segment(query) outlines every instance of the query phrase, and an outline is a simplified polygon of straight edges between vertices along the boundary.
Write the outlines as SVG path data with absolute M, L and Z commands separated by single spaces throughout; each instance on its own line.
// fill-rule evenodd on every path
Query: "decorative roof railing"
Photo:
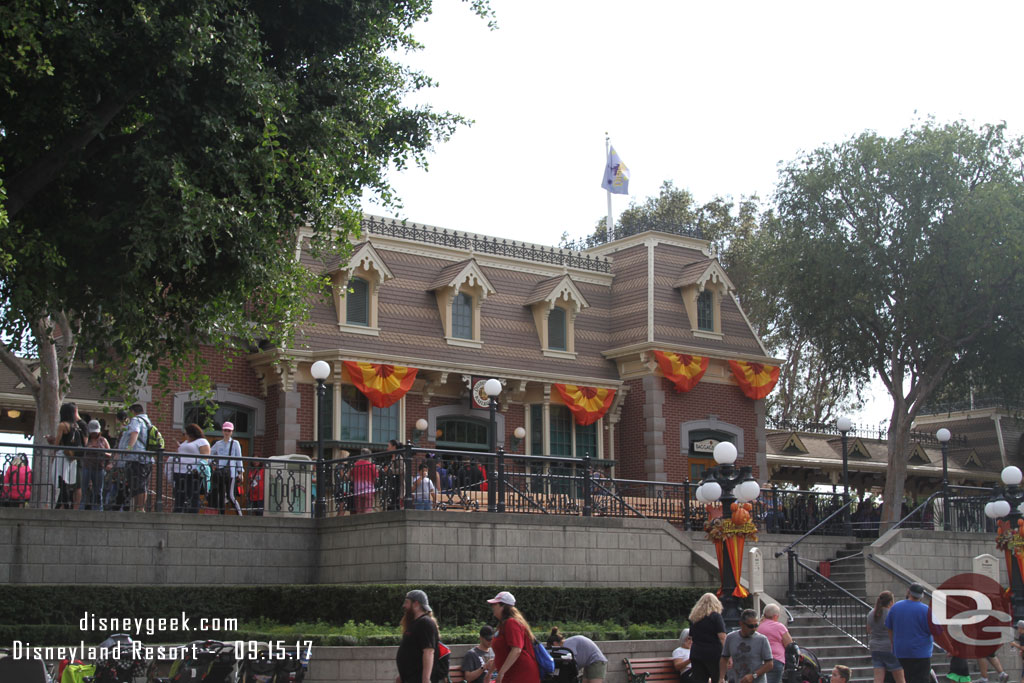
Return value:
M 841 436 L 835 422 L 827 423 L 765 417 L 766 428 L 774 430 Z M 867 428 L 855 426 L 846 434 L 850 437 L 868 438 L 883 441 L 888 441 L 888 421 L 884 421 L 876 428 Z M 910 431 L 910 442 L 924 444 L 938 447 L 941 445 L 936 436 L 935 432 L 919 431 Z M 951 446 L 966 446 L 968 442 L 967 436 L 962 434 L 952 434 L 949 442 Z
M 703 239 L 703 230 L 698 226 L 690 226 L 675 224 L 671 224 L 650 220 L 645 220 L 633 226 L 616 228 L 610 237 L 602 227 L 592 234 L 572 241 L 563 242 L 563 245 L 567 248 L 579 251 L 606 244 L 615 240 L 647 232 L 656 232 L 699 239 Z
M 932 403 L 925 404 L 918 413 L 922 415 L 939 415 L 945 413 L 962 412 L 993 408 L 1003 409 L 1012 413 L 1020 413 L 1023 407 L 1020 402 L 1008 400 L 1001 397 L 978 397 L 968 400 L 952 402 Z
M 539 245 L 453 231 L 375 217 L 365 217 L 362 222 L 364 232 L 464 250 L 476 253 L 489 254 L 603 273 L 611 273 L 609 259 L 582 254 L 576 251 L 552 247 L 546 248 Z

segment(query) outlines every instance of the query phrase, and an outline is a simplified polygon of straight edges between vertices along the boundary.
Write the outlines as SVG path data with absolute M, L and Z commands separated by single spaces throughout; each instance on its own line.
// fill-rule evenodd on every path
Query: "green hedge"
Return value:
M 401 618 L 401 605 L 406 593 L 414 588 L 425 590 L 442 628 L 459 632 L 459 627 L 476 625 L 490 619 L 490 608 L 485 601 L 501 590 L 511 590 L 528 621 L 538 624 L 575 622 L 608 623 L 626 627 L 632 624 L 681 623 L 705 588 L 574 588 L 484 585 L 326 585 L 239 587 L 207 586 L 118 587 L 85 585 L 58 586 L 0 585 L 0 643 L 8 643 L 14 638 L 42 645 L 103 639 L 109 632 L 79 630 L 79 622 L 87 612 L 96 618 L 169 618 L 186 614 L 195 630 L 201 617 L 234 618 L 241 622 L 269 621 L 284 624 L 325 622 L 336 626 L 351 621 L 397 627 Z M 165 630 L 153 635 L 140 634 L 138 639 L 159 642 L 187 641 L 199 637 L 237 638 L 233 632 L 210 631 L 201 634 Z

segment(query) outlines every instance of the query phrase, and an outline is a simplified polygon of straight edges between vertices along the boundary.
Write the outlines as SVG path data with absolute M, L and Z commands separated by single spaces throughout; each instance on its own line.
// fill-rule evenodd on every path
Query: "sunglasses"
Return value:
M 740 622 L 742 623 L 740 624 L 745 627 L 750 629 L 755 630 L 758 628 L 758 624 L 756 623 L 753 624 Z

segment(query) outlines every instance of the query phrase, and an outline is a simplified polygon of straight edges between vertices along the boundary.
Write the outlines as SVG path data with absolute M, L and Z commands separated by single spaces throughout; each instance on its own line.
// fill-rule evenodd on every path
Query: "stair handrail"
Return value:
M 791 553 L 793 548 L 803 541 L 806 538 L 811 535 L 828 522 L 841 513 L 848 507 L 850 507 L 856 500 L 851 498 L 848 502 L 842 505 L 812 528 L 801 536 L 795 541 L 781 550 L 775 553 L 775 557 L 778 558 L 785 554 Z
M 808 571 L 810 574 L 814 575 L 814 580 L 824 582 L 829 588 L 864 608 L 866 613 L 873 607 L 865 601 L 834 581 L 829 577 L 825 576 L 812 567 L 807 565 L 797 557 L 796 564 Z M 860 637 L 851 632 L 835 620 L 829 617 L 827 608 L 821 612 L 821 618 L 828 622 L 841 632 L 850 638 L 860 646 L 867 648 L 867 643 Z M 813 612 L 815 608 L 801 602 Z

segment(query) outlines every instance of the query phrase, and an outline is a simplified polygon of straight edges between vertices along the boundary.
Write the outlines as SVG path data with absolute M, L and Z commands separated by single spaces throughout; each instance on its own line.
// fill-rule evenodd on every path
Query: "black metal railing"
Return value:
M 545 248 L 539 245 L 453 231 L 418 225 L 396 220 L 387 220 L 375 217 L 365 217 L 361 223 L 365 232 L 464 250 L 469 252 L 490 254 L 543 263 L 566 266 L 570 268 L 606 273 L 610 273 L 610 263 L 607 258 L 596 257 L 575 251 L 552 247 Z
M 118 510 L 145 508 L 154 511 L 217 514 L 287 514 L 304 516 L 354 514 L 411 508 L 521 513 L 652 518 L 664 520 L 686 530 L 702 530 L 710 518 L 722 514 L 721 507 L 699 503 L 696 497 L 697 482 L 669 482 L 609 478 L 591 459 L 429 449 L 407 446 L 396 452 L 381 451 L 325 461 L 321 475 L 314 460 L 306 456 L 228 458 L 184 456 L 178 453 L 82 449 L 79 455 L 70 458 L 58 447 L 0 443 L 0 505 Z M 859 503 L 848 527 L 840 514 L 844 498 L 838 493 L 790 490 L 766 487 L 752 504 L 751 515 L 762 534 L 777 534 L 877 536 L 880 511 L 868 502 Z M 987 490 L 952 486 L 949 504 L 951 531 L 993 531 L 992 523 L 983 513 Z M 943 529 L 942 506 L 932 497 L 900 522 L 907 528 Z M 420 465 L 426 466 L 426 478 L 420 478 Z M 101 473 L 92 463 L 101 463 Z
M 572 241 L 562 242 L 568 249 L 583 250 L 609 243 L 615 240 L 647 232 L 656 232 L 699 239 L 703 239 L 703 229 L 697 225 L 686 225 L 650 219 L 645 219 L 634 225 L 617 227 L 610 236 L 603 228 L 589 235 Z
M 789 599 L 790 605 L 799 605 L 808 609 L 862 645 L 867 648 L 866 614 L 872 608 L 869 604 L 819 572 L 818 568 L 808 565 L 792 552 L 789 556 L 789 565 L 792 578 L 791 582 L 795 581 L 796 589 Z
M 296 515 L 309 517 L 315 495 L 314 462 L 306 456 L 263 458 L 192 455 L 162 451 L 144 451 L 40 445 L 0 444 L 0 506 L 111 511 L 137 510 L 202 514 Z

